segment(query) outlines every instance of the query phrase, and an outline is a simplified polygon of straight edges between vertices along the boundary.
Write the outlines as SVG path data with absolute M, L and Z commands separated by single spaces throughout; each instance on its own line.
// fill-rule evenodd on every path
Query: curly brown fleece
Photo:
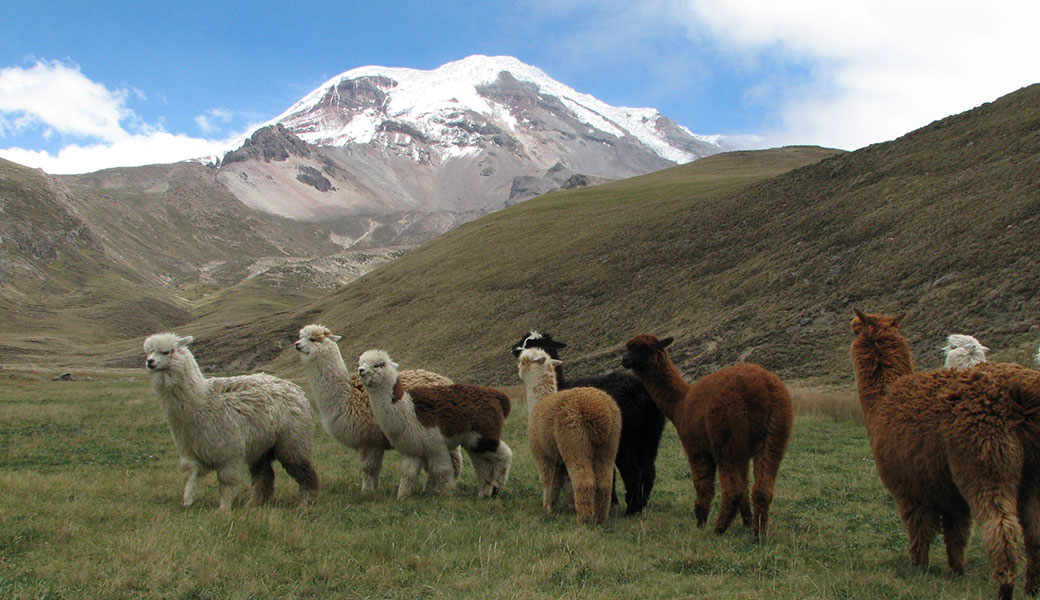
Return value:
M 866 426 L 879 476 L 895 501 L 910 541 L 910 558 L 915 565 L 927 565 L 930 542 L 941 528 L 945 539 L 948 564 L 957 573 L 963 572 L 965 547 L 969 538 L 972 515 L 979 520 L 993 575 L 1000 585 L 998 598 L 1012 598 L 1018 552 L 1024 536 L 1027 562 L 1026 593 L 1037 594 L 1040 574 L 1040 372 L 1014 364 L 985 363 L 967 370 L 944 369 L 932 372 L 915 372 L 908 344 L 897 329 L 903 316 L 866 315 L 856 309 L 852 327 L 857 336 L 851 349 Z
M 757 535 L 765 535 L 779 467 L 785 454 L 793 422 L 792 399 L 783 383 L 776 375 L 757 365 L 744 363 L 728 366 L 689 384 L 685 381 L 665 349 L 673 339 L 660 340 L 651 334 L 640 334 L 628 341 L 622 363 L 642 381 L 654 400 L 676 428 L 689 462 L 696 491 L 695 513 L 698 527 L 706 523 L 715 488 L 715 476 L 717 468 L 723 497 L 715 531 L 720 534 L 726 531 L 739 511 L 745 524 L 751 525 Z M 754 483 L 751 491 L 752 501 L 748 500 L 748 467 L 754 459 Z

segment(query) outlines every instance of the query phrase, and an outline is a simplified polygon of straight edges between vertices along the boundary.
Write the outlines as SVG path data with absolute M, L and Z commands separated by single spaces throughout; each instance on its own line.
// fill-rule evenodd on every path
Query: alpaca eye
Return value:
M 312 337 L 308 339 L 310 340 L 309 341 L 313 343 L 316 343 L 316 338 Z

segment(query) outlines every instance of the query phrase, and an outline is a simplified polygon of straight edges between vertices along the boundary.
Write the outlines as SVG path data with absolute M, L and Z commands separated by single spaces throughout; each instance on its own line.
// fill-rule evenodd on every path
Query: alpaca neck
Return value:
M 167 369 L 156 371 L 151 374 L 153 386 L 157 393 L 163 406 L 164 412 L 169 416 L 171 412 L 176 412 L 183 408 L 205 404 L 207 399 L 208 389 L 208 383 L 194 358 L 191 354 L 184 354 L 176 357 Z
M 526 394 L 528 415 L 530 415 L 539 401 L 546 396 L 557 391 L 557 380 L 556 375 L 551 367 L 545 370 L 541 377 L 533 377 L 526 381 Z
M 370 403 L 375 411 L 388 410 L 397 399 L 393 397 L 398 389 L 397 385 L 399 376 L 396 370 L 388 369 L 384 376 L 377 381 L 372 382 L 372 385 L 365 385 L 366 393 L 368 394 Z
M 659 365 L 656 369 L 644 374 L 636 373 L 657 405 L 668 418 L 674 422 L 677 407 L 684 398 L 690 386 L 682 376 L 678 369 L 668 356 L 664 356 L 664 364 Z
M 853 343 L 852 352 L 856 375 L 859 400 L 869 427 L 877 401 L 885 395 L 890 384 L 898 378 L 914 372 L 914 367 L 909 347 L 903 337 L 896 334 L 870 339 L 861 336 Z
M 348 370 L 337 347 L 324 351 L 314 351 L 312 356 L 305 362 L 305 372 L 319 410 L 323 415 L 332 408 L 332 399 L 322 392 L 326 390 L 341 389 L 346 389 L 350 387 L 351 374 Z

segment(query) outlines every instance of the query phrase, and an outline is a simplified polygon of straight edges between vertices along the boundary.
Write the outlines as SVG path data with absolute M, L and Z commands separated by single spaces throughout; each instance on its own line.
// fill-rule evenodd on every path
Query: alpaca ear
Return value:
M 334 342 L 338 342 L 343 337 L 338 335 L 332 334 L 328 334 L 326 337 L 329 339 Z
M 663 349 L 668 347 L 674 341 L 674 337 L 669 337 L 659 341 L 656 345 L 656 349 Z
M 864 324 L 867 320 L 867 319 L 866 315 L 859 310 L 860 309 L 854 307 L 853 309 L 854 315 L 860 319 L 860 321 L 864 322 Z
M 892 321 L 892 325 L 897 327 L 899 323 L 907 316 L 906 312 L 900 314 L 893 317 Z
M 191 344 L 194 340 L 193 336 L 189 336 L 179 337 L 176 344 L 178 348 L 187 346 L 187 345 Z
M 557 359 L 550 359 L 551 363 L 553 367 L 556 367 L 562 364 L 562 361 Z
M 390 360 L 390 365 L 392 365 L 394 369 L 398 369 L 399 368 L 399 364 L 395 362 L 391 361 Z

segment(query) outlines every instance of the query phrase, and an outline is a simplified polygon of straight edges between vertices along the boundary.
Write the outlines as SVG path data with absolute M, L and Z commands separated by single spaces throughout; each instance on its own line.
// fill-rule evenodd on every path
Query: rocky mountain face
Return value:
M 511 57 L 473 56 L 430 71 L 369 67 L 349 71 L 319 87 L 251 137 L 242 148 L 225 155 L 217 177 L 238 198 L 253 208 L 298 219 L 324 220 L 341 216 L 368 216 L 386 228 L 406 230 L 421 222 L 420 228 L 439 233 L 462 222 L 549 191 L 644 174 L 722 151 L 724 139 L 695 135 L 653 109 L 616 108 L 550 79 L 546 74 Z

